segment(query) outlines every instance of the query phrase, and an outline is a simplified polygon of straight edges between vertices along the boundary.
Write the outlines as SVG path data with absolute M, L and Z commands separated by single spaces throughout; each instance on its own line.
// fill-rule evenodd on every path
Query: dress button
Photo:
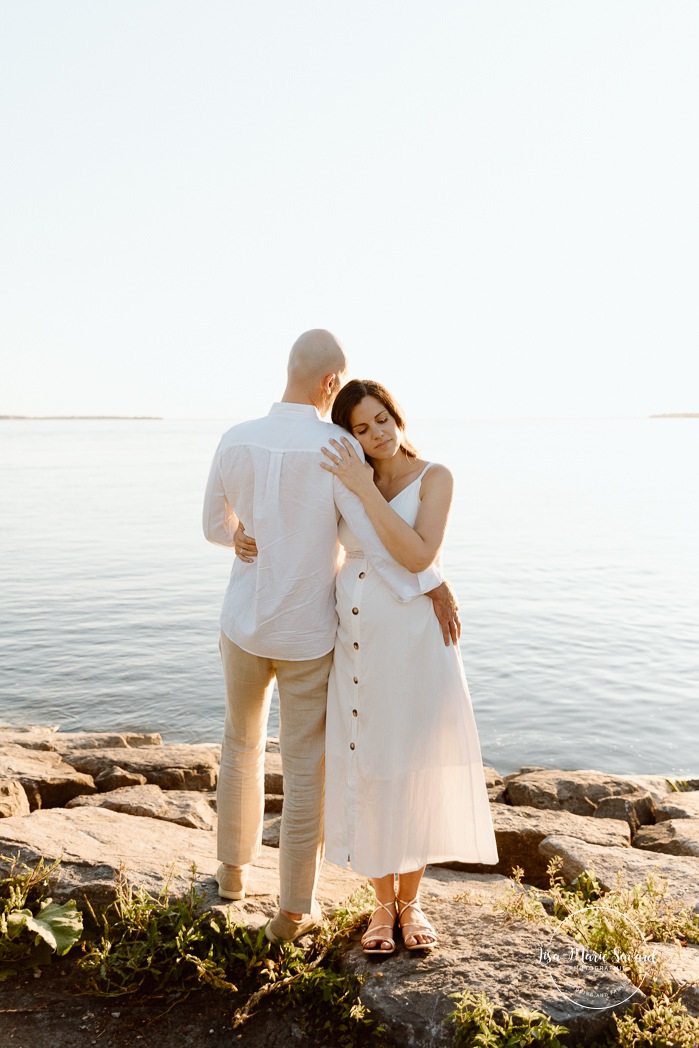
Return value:
M 359 646 L 358 642 L 354 642 L 353 644 L 353 648 L 356 650 L 360 649 L 359 648 Z
M 353 709 L 352 711 L 352 715 L 355 717 L 359 716 L 358 715 L 358 713 L 357 709 Z
M 358 684 L 358 678 L 356 676 L 353 678 L 353 682 L 356 684 Z
M 353 750 L 355 749 L 355 744 L 356 743 L 352 742 L 350 744 L 350 749 Z
M 367 574 L 363 571 L 359 573 L 359 579 L 364 579 L 366 575 Z
M 352 614 L 356 615 L 359 613 L 359 609 L 356 607 L 355 606 L 352 610 Z

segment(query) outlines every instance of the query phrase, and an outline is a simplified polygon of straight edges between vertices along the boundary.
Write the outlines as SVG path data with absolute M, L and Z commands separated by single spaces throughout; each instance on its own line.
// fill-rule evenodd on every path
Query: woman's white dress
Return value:
M 347 525 L 341 520 L 339 535 L 347 554 L 336 583 L 339 625 L 328 689 L 325 823 L 326 859 L 370 877 L 417 870 L 427 863 L 453 860 L 494 864 L 498 859 L 476 726 L 458 647 L 446 646 L 429 597 L 423 595 L 408 603 L 398 602 L 368 563 Z M 421 481 L 427 468 L 389 503 L 412 527 L 417 517 Z

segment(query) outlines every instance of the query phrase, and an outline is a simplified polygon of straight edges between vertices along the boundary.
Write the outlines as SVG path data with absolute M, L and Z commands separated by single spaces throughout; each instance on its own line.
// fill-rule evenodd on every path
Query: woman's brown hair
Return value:
M 396 424 L 403 434 L 405 430 L 405 422 L 401 408 L 386 388 L 373 380 L 351 380 L 340 390 L 333 404 L 331 415 L 332 421 L 351 433 L 352 429 L 350 420 L 353 409 L 367 396 L 371 396 L 380 401 L 393 418 Z M 418 452 L 410 442 L 403 436 L 401 441 L 400 448 L 408 458 L 418 458 Z

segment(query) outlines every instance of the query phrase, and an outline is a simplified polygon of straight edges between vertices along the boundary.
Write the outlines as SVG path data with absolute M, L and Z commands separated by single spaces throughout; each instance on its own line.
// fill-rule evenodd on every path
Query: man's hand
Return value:
M 444 581 L 441 585 L 426 594 L 433 600 L 433 609 L 442 629 L 445 646 L 449 646 L 450 638 L 455 647 L 461 634 L 461 624 L 458 614 L 458 602 L 448 582 Z

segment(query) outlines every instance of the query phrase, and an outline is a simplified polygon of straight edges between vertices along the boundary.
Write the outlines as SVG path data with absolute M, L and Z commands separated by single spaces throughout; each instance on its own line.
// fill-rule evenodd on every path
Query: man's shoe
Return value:
M 244 866 L 239 869 L 232 869 L 222 863 L 218 868 L 215 878 L 219 888 L 218 893 L 223 898 L 234 900 L 241 900 L 245 898 L 245 890 L 248 874 L 248 865 Z
M 271 943 L 292 942 L 311 931 L 319 925 L 322 919 L 322 912 L 318 903 L 314 902 L 311 913 L 307 915 L 304 914 L 300 920 L 295 920 L 286 916 L 280 911 L 265 925 L 265 936 Z

